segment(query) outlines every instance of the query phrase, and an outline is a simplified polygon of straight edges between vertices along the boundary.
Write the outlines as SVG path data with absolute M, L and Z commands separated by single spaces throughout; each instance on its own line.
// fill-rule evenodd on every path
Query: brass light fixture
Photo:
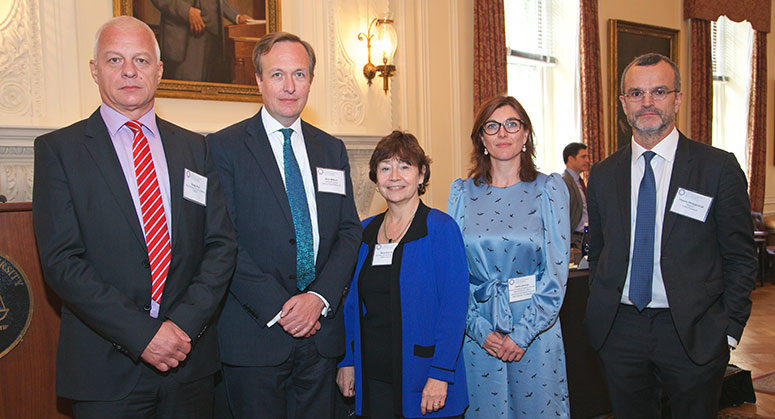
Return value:
M 372 79 L 379 73 L 379 77 L 383 77 L 383 89 L 386 95 L 389 89 L 389 78 L 392 77 L 396 69 L 395 65 L 392 64 L 397 45 L 397 37 L 396 32 L 393 26 L 393 19 L 389 13 L 385 13 L 381 17 L 375 18 L 371 21 L 366 34 L 362 33 L 357 34 L 360 41 L 366 40 L 368 52 L 368 62 L 363 68 L 363 74 L 367 78 L 369 87 L 372 83 Z M 381 58 L 382 65 L 374 65 L 371 60 L 372 52 L 372 47 L 374 47 L 375 57 Z

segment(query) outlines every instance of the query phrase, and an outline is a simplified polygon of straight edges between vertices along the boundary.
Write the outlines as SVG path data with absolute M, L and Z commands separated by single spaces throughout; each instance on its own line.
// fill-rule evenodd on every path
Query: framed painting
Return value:
M 156 97 L 260 102 L 261 98 L 256 83 L 252 55 L 253 46 L 264 34 L 280 30 L 280 0 L 113 0 L 114 16 L 131 15 L 147 23 L 155 33 L 161 49 L 161 58 L 164 64 L 163 78 L 157 90 Z
M 619 101 L 621 76 L 626 66 L 635 58 L 643 54 L 654 52 L 659 53 L 669 58 L 678 65 L 678 52 L 679 30 L 636 23 L 612 19 L 608 20 L 608 32 L 609 118 L 609 130 L 607 151 L 609 155 L 631 141 L 632 131 Z

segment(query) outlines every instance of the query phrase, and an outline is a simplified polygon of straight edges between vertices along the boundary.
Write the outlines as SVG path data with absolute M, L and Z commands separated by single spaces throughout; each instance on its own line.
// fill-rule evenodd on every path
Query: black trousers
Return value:
M 674 418 L 716 418 L 724 371 L 729 360 L 729 351 L 727 350 L 707 364 L 697 365 L 689 358 L 680 341 L 669 309 L 645 309 L 642 313 L 630 305 L 620 305 L 609 336 L 599 352 L 615 417 L 620 418 L 660 418 L 661 413 L 660 398 L 660 387 L 667 395 Z M 726 347 L 726 342 L 719 342 L 721 346 Z
M 367 396 L 370 408 L 371 416 L 362 416 L 362 418 L 377 419 L 403 419 L 399 412 L 394 412 L 393 384 L 378 380 L 368 379 L 369 392 Z M 462 419 L 463 415 L 451 417 L 439 419 Z
M 72 401 L 72 407 L 76 418 L 81 419 L 125 418 L 130 419 L 145 418 L 149 419 L 158 418 L 204 419 L 212 417 L 213 374 L 204 378 L 190 383 L 180 383 L 173 378 L 172 374 L 162 374 L 145 364 L 137 384 L 130 394 L 121 400 L 111 401 Z
M 335 359 L 321 357 L 314 345 L 309 339 L 294 339 L 294 346 L 288 359 L 279 365 L 264 367 L 248 367 L 223 365 L 223 376 L 228 402 L 231 412 L 235 418 L 262 418 L 273 419 L 296 418 L 325 419 L 333 417 L 335 398 Z

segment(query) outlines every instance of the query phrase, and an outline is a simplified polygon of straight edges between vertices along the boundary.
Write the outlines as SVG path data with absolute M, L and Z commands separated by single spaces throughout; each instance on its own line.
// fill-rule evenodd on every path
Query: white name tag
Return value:
M 672 205 L 670 211 L 702 222 L 705 222 L 713 198 L 683 188 L 679 188 L 677 192 Z
M 376 244 L 375 246 L 374 255 L 373 259 L 372 266 L 378 266 L 391 265 L 394 251 L 398 244 L 399 243 L 389 243 L 387 244 Z
M 534 275 L 525 276 L 516 278 L 511 278 L 508 280 L 509 294 L 509 303 L 530 299 L 536 290 L 536 276 Z
M 207 178 L 188 169 L 184 169 L 184 186 L 183 197 L 188 200 L 203 206 L 206 206 Z
M 318 191 L 321 192 L 334 193 L 342 195 L 346 195 L 345 184 L 345 174 L 343 170 L 330 169 L 317 167 L 317 171 Z

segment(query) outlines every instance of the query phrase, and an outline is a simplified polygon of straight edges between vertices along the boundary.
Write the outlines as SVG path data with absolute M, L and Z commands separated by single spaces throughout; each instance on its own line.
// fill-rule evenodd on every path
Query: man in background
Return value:
M 567 145 L 563 151 L 563 160 L 566 165 L 566 169 L 563 174 L 563 178 L 569 191 L 571 234 L 571 248 L 580 249 L 584 231 L 584 227 L 588 222 L 588 216 L 586 198 L 586 188 L 585 181 L 580 175 L 587 172 L 590 166 L 590 163 L 587 146 L 582 143 L 574 142 Z
M 57 395 L 70 399 L 77 418 L 137 417 L 206 418 L 211 416 L 214 375 L 219 368 L 216 330 L 212 324 L 234 268 L 236 244 L 218 177 L 202 136 L 158 118 L 154 110 L 154 95 L 163 71 L 155 36 L 147 24 L 127 15 L 108 20 L 97 32 L 91 74 L 98 85 L 102 104 L 89 118 L 36 139 L 33 200 L 34 226 L 45 280 L 63 301 L 57 360 Z
M 279 32 L 265 35 L 256 45 L 253 54 L 257 83 L 263 99 L 263 108 L 254 116 L 207 137 L 224 189 L 229 213 L 237 231 L 238 241 L 237 267 L 219 322 L 219 337 L 225 387 L 232 413 L 237 417 L 294 418 L 331 418 L 337 389 L 334 384 L 336 358 L 344 354 L 344 325 L 340 303 L 352 276 L 362 233 L 354 201 L 347 153 L 344 143 L 301 119 L 314 75 L 315 55 L 311 45 L 292 34 Z
M 230 82 L 229 67 L 224 48 L 224 30 L 222 17 L 234 23 L 242 24 L 251 19 L 248 15 L 238 13 L 227 0 L 151 0 L 152 4 L 161 12 L 161 43 L 162 59 L 165 64 L 165 78 L 177 80 L 219 82 Z

